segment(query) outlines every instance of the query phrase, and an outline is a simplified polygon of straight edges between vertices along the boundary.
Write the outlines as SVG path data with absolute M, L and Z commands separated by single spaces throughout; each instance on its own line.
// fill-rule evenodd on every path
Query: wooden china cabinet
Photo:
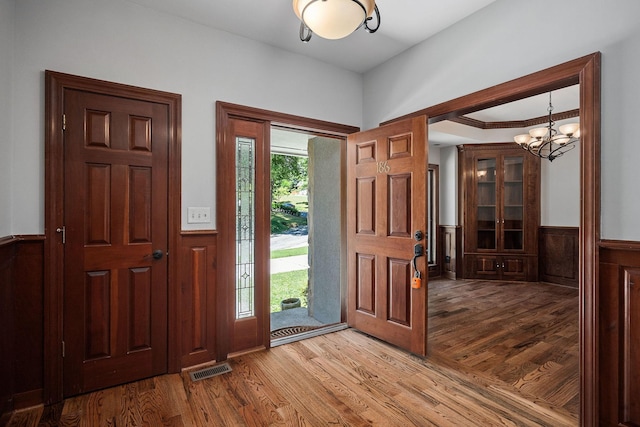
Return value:
M 497 143 L 491 144 L 458 145 L 459 155 L 460 193 L 460 220 L 463 225 L 463 278 L 529 281 L 538 281 L 538 230 L 540 222 L 540 159 L 526 152 L 514 143 Z

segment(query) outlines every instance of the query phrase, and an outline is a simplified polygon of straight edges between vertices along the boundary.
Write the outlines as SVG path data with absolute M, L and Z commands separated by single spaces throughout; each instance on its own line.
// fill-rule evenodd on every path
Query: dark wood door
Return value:
M 348 322 L 350 326 L 419 355 L 427 355 L 427 280 L 425 256 L 417 257 L 417 269 L 421 272 L 422 287 L 412 289 L 414 245 L 418 243 L 427 248 L 425 240 L 414 240 L 414 231 L 427 231 L 427 198 L 426 189 L 428 160 L 426 116 L 422 116 L 348 136 L 347 202 L 348 208 Z
M 169 117 L 167 105 L 152 102 L 67 89 L 64 94 L 64 213 L 65 219 L 63 329 L 64 340 L 63 393 L 68 396 L 167 372 L 167 337 L 168 159 Z

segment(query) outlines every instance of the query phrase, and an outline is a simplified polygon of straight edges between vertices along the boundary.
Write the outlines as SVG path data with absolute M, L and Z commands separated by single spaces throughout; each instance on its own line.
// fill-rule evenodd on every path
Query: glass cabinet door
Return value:
M 504 250 L 523 250 L 524 218 L 523 202 L 524 186 L 523 188 L 524 157 L 520 156 L 513 156 L 511 157 L 504 157 L 503 192 L 503 209 L 501 225 L 502 227 L 502 244 Z
M 496 169 L 497 163 L 497 158 L 481 158 L 476 160 L 476 190 L 477 212 L 476 210 L 477 249 L 482 250 L 495 250 L 497 247 L 497 227 L 498 221 L 497 200 Z

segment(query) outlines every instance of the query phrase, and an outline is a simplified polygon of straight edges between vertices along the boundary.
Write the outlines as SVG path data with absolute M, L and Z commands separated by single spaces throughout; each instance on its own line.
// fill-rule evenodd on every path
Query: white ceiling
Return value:
M 490 142 L 513 142 L 513 137 L 518 134 L 526 133 L 532 128 L 515 128 L 484 130 L 448 121 L 442 121 L 429 126 L 429 141 L 431 146 L 443 146 Z M 486 122 L 507 121 L 518 121 L 532 119 L 548 115 L 549 99 L 549 93 L 538 95 L 465 115 L 471 118 Z M 552 104 L 554 113 L 566 112 L 579 108 L 579 84 L 553 91 Z M 579 121 L 579 117 L 556 122 L 556 130 L 561 124 Z
M 129 1 L 201 24 L 269 44 L 293 52 L 311 57 L 336 66 L 361 73 L 371 69 L 486 6 L 496 0 L 376 0 L 381 16 L 381 26 L 375 34 L 369 34 L 361 28 L 342 40 L 325 40 L 314 34 L 309 43 L 302 43 L 299 38 L 299 21 L 292 8 L 292 0 L 129 0 Z
M 229 32 L 360 73 L 364 73 L 492 3 L 496 0 L 376 0 L 381 16 L 381 26 L 375 34 L 369 34 L 361 28 L 342 40 L 326 40 L 314 35 L 309 43 L 302 43 L 299 38 L 299 21 L 292 8 L 292 0 L 127 0 L 133 3 L 210 27 Z M 438 146 L 485 142 L 512 141 L 515 134 L 524 133 L 527 129 L 482 130 L 446 121 L 429 126 L 429 144 Z M 473 118 L 484 121 L 499 121 L 522 120 L 543 116 L 547 113 L 548 95 L 544 94 L 467 115 Z M 560 112 L 578 108 L 579 102 L 579 92 L 577 86 L 553 92 L 554 112 Z M 288 135 L 284 132 L 276 132 L 272 137 L 272 142 L 283 146 L 303 147 L 307 138 L 298 134 Z

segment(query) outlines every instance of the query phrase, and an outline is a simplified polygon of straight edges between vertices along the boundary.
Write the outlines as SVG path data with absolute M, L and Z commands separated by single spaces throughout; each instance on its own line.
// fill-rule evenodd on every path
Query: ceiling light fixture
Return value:
M 549 122 L 547 127 L 543 127 L 531 129 L 528 134 L 521 134 L 514 137 L 515 142 L 524 149 L 537 156 L 551 161 L 576 147 L 575 142 L 579 141 L 580 135 L 580 123 L 571 123 L 559 126 L 559 132 L 555 129 L 552 112 L 551 91 L 549 94 L 549 105 L 548 109 L 549 117 Z
M 370 33 L 376 32 L 380 25 L 380 13 L 374 0 L 293 0 L 293 8 L 296 14 L 301 21 L 300 28 L 300 40 L 308 43 L 313 33 L 323 38 L 332 40 L 344 38 L 362 26 Z M 373 28 L 368 25 L 373 19 L 374 12 L 376 16 L 377 25 Z

